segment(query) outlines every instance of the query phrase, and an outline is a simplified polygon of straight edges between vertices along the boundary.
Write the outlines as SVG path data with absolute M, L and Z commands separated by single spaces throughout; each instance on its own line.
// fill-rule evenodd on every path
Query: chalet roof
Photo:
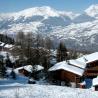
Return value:
M 10 44 L 6 44 L 5 43 L 4 48 L 12 48 L 14 46 Z
M 77 60 L 84 63 L 88 63 L 98 60 L 98 52 L 96 52 L 91 54 L 85 55 L 77 59 L 75 60 Z
M 94 86 L 98 85 L 98 77 L 96 78 L 94 78 L 93 81 L 93 86 Z
M 73 65 L 84 69 L 86 67 L 86 63 L 82 62 L 81 62 L 78 60 L 70 60 L 68 61 L 70 65 L 71 63 Z
M 32 65 L 31 65 L 24 66 L 24 69 L 27 70 L 27 71 L 32 73 L 33 68 Z
M 60 62 L 51 67 L 48 71 L 54 71 L 62 69 L 67 71 L 71 72 L 80 76 L 82 76 L 84 72 L 84 69 L 78 67 L 73 65 L 68 64 L 66 61 L 61 61 L 63 62 Z
M 28 72 L 32 72 L 32 65 L 25 65 L 27 66 L 23 66 L 15 69 L 16 72 L 18 73 L 19 70 L 24 69 L 28 71 Z
M 37 71 L 45 69 L 44 68 L 44 67 L 40 65 L 35 65 L 37 69 Z
M 6 44 L 0 41 L 0 46 L 2 47 Z
M 18 70 L 23 69 L 27 70 L 27 71 L 32 73 L 33 69 L 32 65 L 28 65 L 21 67 L 15 69 Z M 39 71 L 44 69 L 45 68 L 40 65 L 34 65 L 36 66 L 36 70 Z

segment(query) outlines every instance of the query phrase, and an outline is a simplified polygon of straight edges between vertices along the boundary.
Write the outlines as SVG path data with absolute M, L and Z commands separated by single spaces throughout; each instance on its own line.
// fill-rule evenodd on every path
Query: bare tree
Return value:
M 40 64 L 48 68 L 50 54 L 51 44 L 51 40 L 49 38 L 45 39 L 44 39 L 42 35 L 38 34 L 36 36 L 32 35 L 32 33 L 30 32 L 25 35 L 23 32 L 19 32 L 17 36 L 16 43 L 18 44 L 15 44 L 19 46 L 18 47 L 16 50 L 20 56 L 20 59 L 24 60 L 26 57 L 27 61 L 27 64 L 36 65 L 36 64 Z
M 24 55 L 25 43 L 25 36 L 24 32 L 21 31 L 17 34 L 16 39 L 16 46 L 17 44 L 20 48 L 20 55 L 19 56 L 21 60 L 24 60 Z
M 29 63 L 32 64 L 32 59 L 31 61 L 32 55 L 32 49 L 33 41 L 33 37 L 32 33 L 27 33 L 26 37 L 25 38 L 25 45 L 26 49 L 25 47 L 25 53 L 24 53 L 27 58 L 29 59 Z
M 50 38 L 48 37 L 46 37 L 45 40 L 45 48 L 49 50 L 50 51 L 52 47 L 52 42 Z

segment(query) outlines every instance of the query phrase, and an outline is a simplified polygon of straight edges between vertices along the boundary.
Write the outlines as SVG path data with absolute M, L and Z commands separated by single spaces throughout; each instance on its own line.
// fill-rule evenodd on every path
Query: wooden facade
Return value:
M 30 74 L 30 72 L 29 72 L 23 68 L 21 69 L 19 69 L 19 73 L 23 75 L 28 77 Z
M 53 79 L 57 80 L 64 81 L 71 83 L 71 82 L 75 83 L 77 87 L 84 88 L 85 88 L 85 85 L 81 85 L 78 83 L 83 82 L 81 80 L 88 78 L 92 78 L 92 79 L 96 77 L 97 75 L 98 77 L 98 64 L 97 66 L 98 62 L 98 61 L 93 61 L 95 62 L 89 62 L 91 63 L 87 64 L 87 68 L 86 66 L 83 76 L 76 75 L 76 74 L 69 71 L 63 70 L 56 70 L 51 72 L 53 77 Z
M 87 66 L 84 73 L 84 77 L 95 78 L 97 75 L 98 77 L 98 60 L 94 61 L 89 63 L 87 63 Z
M 60 70 L 56 70 L 51 72 L 53 77 L 53 79 L 57 80 L 64 81 L 71 83 L 71 82 L 76 84 L 77 87 L 81 88 L 85 88 L 86 83 L 85 85 L 80 85 L 80 83 L 84 81 L 86 79 L 92 79 L 97 77 L 98 75 L 98 60 L 91 62 L 87 63 L 87 65 L 85 69 L 84 67 L 84 72 L 82 76 L 80 76 L 76 74 L 69 71 L 58 69 Z
M 98 52 L 94 53 L 93 53 L 89 55 L 86 55 L 84 58 L 84 56 L 78 59 L 77 58 L 75 62 L 75 60 L 68 60 L 70 61 L 66 63 L 62 62 L 58 63 L 55 65 L 53 66 L 55 67 L 50 68 L 50 71 L 53 71 L 50 73 L 53 73 L 53 79 L 54 79 L 62 81 L 66 81 L 72 83 L 70 82 L 75 83 L 76 83 L 77 87 L 84 88 L 90 88 L 88 87 L 92 86 L 92 80 L 98 76 Z M 80 71 L 77 69 L 75 69 L 72 67 L 68 67 L 72 69 L 73 68 L 74 72 L 73 70 L 73 73 L 69 70 L 70 71 L 62 70 L 61 69 L 65 68 L 65 70 L 68 65 L 70 66 L 74 66 L 80 69 L 81 74 L 80 74 L 81 76 L 78 75 L 74 73 L 75 72 Z M 98 86 L 96 86 L 95 89 L 98 90 Z M 82 83 L 84 82 L 86 83 L 82 85 L 81 83 Z M 71 65 L 70 62 L 71 61 Z M 79 65 L 80 63 L 80 67 Z M 57 67 L 57 71 L 56 69 Z M 82 73 L 83 71 L 83 75 Z M 88 82 L 89 80 L 89 84 Z
M 64 81 L 68 83 L 72 83 L 70 82 L 77 84 L 80 82 L 80 78 L 82 78 L 80 76 L 68 71 L 62 70 L 55 70 L 57 71 L 52 71 L 51 73 L 53 80 L 57 80 Z

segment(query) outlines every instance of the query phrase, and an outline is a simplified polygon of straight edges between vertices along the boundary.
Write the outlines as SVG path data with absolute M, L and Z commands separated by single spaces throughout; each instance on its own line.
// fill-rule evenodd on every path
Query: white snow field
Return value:
M 17 83 L 14 82 L 17 80 L 11 80 L 13 81 L 9 80 L 10 81 L 6 80 L 0 80 L 0 98 L 98 98 L 98 92 L 90 89 L 82 90 L 84 89 L 74 88 L 70 88 L 65 86 L 61 86 L 47 85 L 32 84 L 20 83 L 15 82 Z

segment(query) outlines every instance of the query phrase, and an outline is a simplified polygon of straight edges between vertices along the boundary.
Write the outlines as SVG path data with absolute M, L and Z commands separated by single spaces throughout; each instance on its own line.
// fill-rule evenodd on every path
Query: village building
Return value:
M 82 77 L 85 70 L 84 69 L 86 66 L 86 64 L 84 63 L 81 64 L 81 62 L 74 60 L 72 60 L 70 64 L 70 61 L 65 62 L 67 61 L 60 62 L 56 64 L 49 69 L 51 76 L 54 76 L 52 78 L 56 80 L 63 81 L 65 82 L 65 85 L 69 85 L 73 86 L 74 85 L 76 87 L 79 85 L 77 84 L 81 82 L 81 77 Z
M 86 67 L 85 71 L 84 76 L 88 78 L 92 78 L 91 79 L 96 77 L 97 75 L 98 77 L 98 52 L 96 52 L 91 54 L 85 55 L 83 56 L 77 59 L 77 60 L 81 62 L 86 63 L 87 66 Z
M 29 76 L 30 73 L 32 73 L 32 68 L 33 70 L 32 65 L 27 65 L 22 67 L 16 68 L 18 74 L 19 72 L 20 74 L 25 76 Z
M 6 44 L 6 43 L 0 41 L 0 51 L 7 51 L 13 48 L 15 46 L 11 44 Z
M 85 87 L 86 85 L 86 88 L 90 88 L 93 84 L 92 81 L 93 83 L 93 78 L 96 78 L 98 75 L 98 52 L 94 52 L 96 53 L 90 53 L 92 54 L 85 55 L 77 59 L 79 61 L 86 63 L 87 67 L 86 65 L 85 71 L 83 75 L 84 80 L 86 83 Z
M 40 65 L 35 65 L 35 69 L 36 68 L 35 70 L 32 65 L 25 65 L 27 66 L 23 66 L 15 69 L 17 72 L 18 73 L 19 73 L 25 76 L 30 77 L 30 75 L 34 72 L 32 71 L 37 71 L 35 72 L 39 73 L 45 68 Z
M 98 75 L 98 52 L 96 52 L 91 54 L 85 55 L 77 59 L 73 60 L 69 60 L 61 62 L 58 63 L 53 66 L 49 69 L 49 71 L 51 75 L 52 77 L 53 75 L 53 79 L 67 82 L 71 84 L 74 84 L 72 83 L 76 84 L 76 87 L 85 88 L 90 88 L 92 85 L 92 81 L 94 77 L 95 79 Z

